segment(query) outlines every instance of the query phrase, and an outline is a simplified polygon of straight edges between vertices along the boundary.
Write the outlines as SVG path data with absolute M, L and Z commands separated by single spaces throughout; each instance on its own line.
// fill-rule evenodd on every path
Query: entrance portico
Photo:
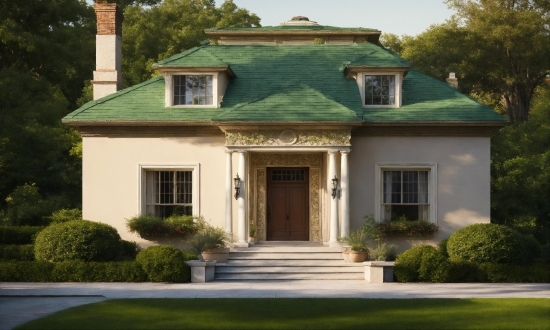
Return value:
M 272 168 L 289 169 L 305 169 L 307 186 L 306 193 L 300 192 L 297 196 L 306 202 L 307 223 L 309 234 L 300 236 L 289 236 L 288 240 L 307 240 L 317 242 L 327 242 L 331 245 L 337 245 L 337 237 L 348 235 L 350 226 L 349 207 L 349 192 L 348 155 L 350 151 L 350 129 L 330 129 L 322 130 L 286 129 L 242 130 L 225 129 L 226 139 L 226 231 L 236 232 L 238 239 L 235 247 L 247 247 L 248 230 L 251 223 L 256 226 L 256 236 L 259 241 L 276 240 L 277 235 L 273 236 L 271 232 L 276 225 L 271 223 L 274 208 L 284 211 L 288 221 L 294 221 L 290 213 L 298 212 L 299 204 L 279 205 L 272 204 L 283 203 L 283 197 L 273 199 L 268 190 L 271 179 L 267 174 Z M 232 195 L 235 191 L 232 185 L 237 173 L 241 181 L 240 191 L 237 200 L 236 225 L 232 209 L 233 201 Z M 337 178 L 339 182 L 336 197 L 332 196 L 332 178 Z M 233 170 L 233 152 L 238 154 L 237 171 Z

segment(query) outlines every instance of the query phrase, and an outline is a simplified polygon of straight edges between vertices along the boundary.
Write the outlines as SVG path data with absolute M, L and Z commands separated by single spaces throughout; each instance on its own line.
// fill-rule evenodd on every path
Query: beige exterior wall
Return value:
M 83 218 L 105 223 L 116 227 L 123 239 L 139 242 L 143 247 L 153 243 L 142 239 L 128 232 L 125 226 L 125 219 L 140 213 L 140 165 L 165 165 L 200 164 L 199 188 L 200 194 L 200 213 L 214 225 L 223 227 L 225 219 L 225 141 L 223 137 L 185 137 L 163 138 L 127 138 L 83 137 Z
M 352 151 L 349 156 L 350 164 L 350 190 L 351 228 L 356 230 L 363 222 L 363 216 L 375 213 L 375 166 L 377 162 L 390 163 L 437 163 L 437 223 L 440 227 L 439 232 L 430 240 L 410 240 L 404 239 L 394 240 L 399 246 L 399 250 L 403 250 L 412 245 L 437 242 L 447 237 L 459 228 L 475 223 L 490 223 L 490 138 L 486 137 L 352 137 Z
M 168 166 L 196 164 L 200 165 L 199 190 L 200 213 L 215 226 L 225 227 L 225 194 L 226 168 L 225 138 L 221 136 L 198 137 L 148 138 L 133 138 L 83 137 L 83 215 L 85 219 L 107 223 L 117 228 L 123 239 L 135 241 L 144 246 L 156 243 L 176 243 L 168 241 L 150 242 L 128 232 L 125 226 L 126 219 L 142 212 L 140 193 L 144 189 L 140 184 L 140 166 Z M 375 169 L 377 163 L 437 163 L 437 200 L 437 220 L 440 230 L 431 240 L 401 239 L 396 241 L 400 250 L 422 243 L 434 243 L 449 236 L 453 232 L 469 224 L 490 221 L 490 139 L 483 137 L 352 137 L 352 150 L 349 155 L 350 191 L 350 217 L 352 230 L 359 228 L 364 221 L 364 216 L 375 212 Z M 327 242 L 329 236 L 330 192 L 325 189 L 328 158 L 325 151 L 321 168 L 322 194 L 320 201 L 322 239 Z M 232 197 L 233 233 L 237 232 L 237 209 L 235 201 Z M 232 179 L 238 171 L 238 154 L 234 153 L 232 159 Z M 336 170 L 340 178 L 340 155 L 337 155 Z

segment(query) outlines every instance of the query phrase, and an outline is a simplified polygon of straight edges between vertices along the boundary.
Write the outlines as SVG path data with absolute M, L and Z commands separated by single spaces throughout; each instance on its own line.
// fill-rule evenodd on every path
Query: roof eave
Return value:
M 153 68 L 160 72 L 161 74 L 168 73 L 181 73 L 186 71 L 189 72 L 205 73 L 220 72 L 227 72 L 231 78 L 236 78 L 236 75 L 230 66 L 231 65 L 223 66 L 193 66 L 171 65 L 162 65 L 154 64 Z

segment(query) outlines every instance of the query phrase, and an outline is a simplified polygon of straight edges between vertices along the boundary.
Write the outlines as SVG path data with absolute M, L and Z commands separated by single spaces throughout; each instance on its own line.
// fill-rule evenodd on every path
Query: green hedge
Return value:
M 512 229 L 503 225 L 491 224 L 474 224 L 457 231 L 450 236 L 447 243 L 447 250 L 448 254 L 451 258 L 480 263 L 488 262 L 492 263 L 513 264 L 530 264 L 534 260 L 540 257 L 542 250 L 539 243 L 533 238 L 518 233 Z
M 71 261 L 55 263 L 44 261 L 6 261 L 0 263 L 0 281 L 9 282 L 143 282 L 147 281 L 147 276 L 139 264 L 135 262 L 89 262 Z
M 182 251 L 174 247 L 166 245 L 150 246 L 139 253 L 136 258 L 137 263 L 139 263 L 145 271 L 150 281 L 155 282 L 166 282 L 181 283 L 190 281 L 190 266 L 185 263 L 186 257 Z
M 446 259 L 440 251 L 423 246 L 419 246 L 406 251 L 398 256 L 396 264 L 394 268 L 394 272 L 398 282 L 425 282 L 448 283 L 484 282 L 499 283 L 550 283 L 550 263 L 537 263 L 530 265 L 520 265 L 489 263 L 478 263 L 456 259 Z
M 31 244 L 38 233 L 46 227 L 32 226 L 0 226 L 0 244 L 15 244 L 20 245 Z
M 34 245 L 30 244 L 26 245 L 0 245 L 0 260 L 9 260 L 30 261 L 34 261 Z
M 121 239 L 116 229 L 106 224 L 84 220 L 73 220 L 66 222 L 53 224 L 46 228 L 37 235 L 35 243 L 35 258 L 39 260 L 55 262 L 70 261 L 86 261 L 90 262 L 95 261 L 113 261 L 121 254 Z

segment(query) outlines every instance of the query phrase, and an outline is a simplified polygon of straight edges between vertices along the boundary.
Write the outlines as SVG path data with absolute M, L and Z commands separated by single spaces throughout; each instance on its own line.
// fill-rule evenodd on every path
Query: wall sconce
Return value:
M 335 198 L 337 194 L 337 190 L 339 179 L 335 176 L 332 180 L 332 187 L 333 185 L 332 192 L 332 196 L 333 200 Z
M 235 194 L 234 196 L 236 200 L 237 200 L 240 194 L 241 179 L 240 178 L 237 172 L 237 176 L 234 179 Z

